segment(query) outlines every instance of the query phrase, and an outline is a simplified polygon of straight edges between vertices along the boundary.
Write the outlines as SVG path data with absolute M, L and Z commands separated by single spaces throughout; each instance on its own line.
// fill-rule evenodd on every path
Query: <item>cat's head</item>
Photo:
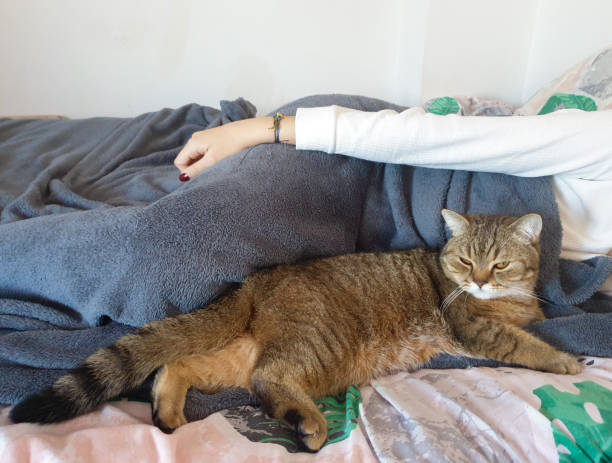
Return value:
M 481 299 L 489 299 L 512 296 L 525 297 L 533 293 L 538 275 L 540 248 L 539 242 L 543 219 L 537 214 L 528 214 L 520 218 L 501 216 L 471 215 L 462 215 L 443 208 L 442 215 L 452 235 L 440 254 L 440 260 L 445 275 L 475 297 Z

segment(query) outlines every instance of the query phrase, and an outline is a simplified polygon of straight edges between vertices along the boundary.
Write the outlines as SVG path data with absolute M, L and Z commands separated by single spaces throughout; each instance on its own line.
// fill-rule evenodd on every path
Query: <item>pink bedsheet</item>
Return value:
M 222 414 L 217 413 L 203 420 L 187 424 L 170 435 L 165 434 L 152 425 L 150 407 L 145 403 L 122 401 L 107 404 L 97 411 L 60 424 L 42 426 L 30 424 L 10 424 L 7 407 L 0 411 L 0 459 L 1 463 L 84 462 L 165 462 L 286 462 L 372 462 L 377 461 L 364 435 L 358 426 L 347 439 L 325 447 L 318 454 L 300 453 L 290 453 L 282 446 L 272 443 L 252 442 L 238 432 Z

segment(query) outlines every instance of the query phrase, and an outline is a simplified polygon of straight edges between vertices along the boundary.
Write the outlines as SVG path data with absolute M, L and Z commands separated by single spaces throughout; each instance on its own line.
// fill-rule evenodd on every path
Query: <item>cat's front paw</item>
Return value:
M 574 375 L 580 373 L 584 367 L 572 356 L 567 354 L 559 354 L 556 358 L 552 359 L 550 363 L 546 365 L 545 370 L 553 373 L 560 374 L 569 374 Z

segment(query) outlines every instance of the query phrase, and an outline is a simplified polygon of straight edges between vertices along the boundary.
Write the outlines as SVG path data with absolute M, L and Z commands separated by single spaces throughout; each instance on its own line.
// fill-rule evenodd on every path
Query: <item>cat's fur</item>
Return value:
M 520 218 L 493 216 L 465 216 L 443 209 L 442 214 L 453 235 L 440 253 L 418 249 L 394 252 L 354 254 L 314 260 L 255 272 L 238 288 L 199 311 L 152 323 L 93 354 L 71 373 L 57 380 L 50 388 L 21 402 L 10 413 L 14 422 L 58 422 L 92 410 L 102 402 L 141 384 L 153 372 L 158 369 L 152 393 L 155 424 L 168 432 L 186 423 L 183 411 L 186 392 L 190 385 L 209 393 L 236 386 L 248 388 L 258 396 L 267 413 L 293 427 L 309 450 L 317 450 L 326 442 L 327 424 L 312 399 L 342 392 L 351 384 L 361 384 L 393 371 L 417 368 L 436 354 L 443 353 L 488 358 L 555 373 L 579 373 L 580 365 L 573 357 L 555 349 L 520 329 L 531 322 L 545 319 L 533 294 L 538 272 L 541 218 L 533 213 Z

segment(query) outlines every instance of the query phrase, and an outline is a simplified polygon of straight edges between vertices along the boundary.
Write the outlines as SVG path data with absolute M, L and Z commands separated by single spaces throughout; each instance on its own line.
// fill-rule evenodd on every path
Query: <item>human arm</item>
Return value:
M 558 111 L 547 115 L 507 117 L 440 115 L 426 113 L 420 108 L 411 108 L 400 113 L 390 110 L 367 112 L 334 106 L 315 108 L 298 108 L 296 118 L 289 116 L 282 120 L 280 127 L 280 141 L 296 145 L 297 149 L 308 149 L 348 155 L 372 161 L 413 165 L 424 167 L 493 172 L 530 177 L 561 174 L 588 179 L 612 179 L 612 111 L 587 112 L 576 110 Z M 272 117 L 266 117 L 239 121 L 208 130 L 196 132 L 174 161 L 178 169 L 192 178 L 222 159 L 257 144 L 274 142 Z
M 319 108 L 299 108 L 296 117 L 296 147 L 348 155 L 374 161 L 437 168 L 494 172 L 530 177 L 563 174 L 589 179 L 612 179 L 612 111 L 587 112 L 576 110 L 559 111 L 546 115 L 506 117 L 439 115 L 426 113 L 420 108 L 411 108 L 400 113 L 390 110 L 375 112 L 363 112 L 336 106 Z

